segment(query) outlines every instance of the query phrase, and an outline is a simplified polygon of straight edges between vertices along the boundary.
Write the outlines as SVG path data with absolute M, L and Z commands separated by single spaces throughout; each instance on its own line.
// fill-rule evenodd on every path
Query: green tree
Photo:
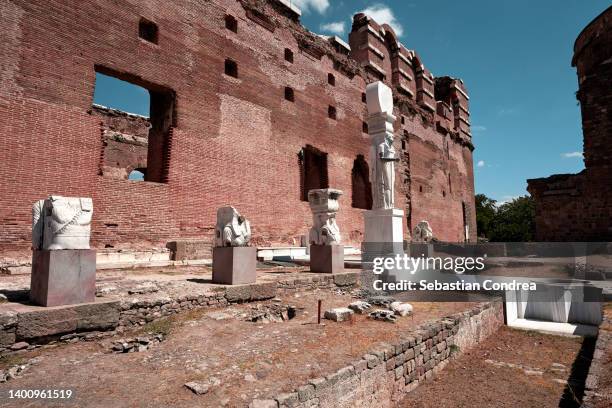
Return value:
M 523 196 L 514 199 L 510 202 L 498 206 L 493 221 L 489 226 L 490 228 L 488 237 L 491 241 L 502 242 L 523 242 L 533 240 L 535 229 L 535 208 L 533 199 L 529 196 Z
M 476 217 L 477 227 L 478 234 L 482 237 L 488 238 L 490 235 L 490 231 L 491 225 L 495 217 L 497 209 L 496 201 L 490 198 L 483 194 L 477 194 L 475 197 Z

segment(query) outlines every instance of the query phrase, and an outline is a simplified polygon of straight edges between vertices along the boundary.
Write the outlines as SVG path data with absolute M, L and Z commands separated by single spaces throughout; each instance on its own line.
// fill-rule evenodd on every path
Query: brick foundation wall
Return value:
M 251 221 L 255 245 L 296 245 L 311 225 L 311 213 L 306 202 L 300 201 L 299 151 L 308 144 L 328 154 L 328 186 L 344 190 L 337 219 L 348 244 L 360 244 L 363 231 L 362 209 L 351 208 L 351 170 L 358 155 L 368 156 L 369 143 L 361 127 L 366 113 L 362 97 L 366 84 L 378 78 L 356 50 L 351 53 L 305 30 L 287 8 L 275 1 L 148 2 L 95 0 L 77 1 L 32 1 L 14 0 L 0 4 L 0 29 L 5 40 L 0 45 L 0 115 L 4 118 L 0 133 L 3 145 L 0 158 L 0 250 L 30 247 L 31 204 L 51 194 L 93 197 L 92 246 L 99 248 L 163 247 L 170 240 L 211 237 L 218 207 L 231 203 Z M 405 158 L 397 168 L 397 206 L 406 210 L 406 235 L 422 219 L 429 220 L 437 239 L 462 242 L 464 224 L 461 202 L 467 203 L 471 239 L 475 234 L 471 141 L 467 121 L 451 121 L 450 131 L 436 128 L 437 112 L 430 110 L 435 78 L 428 73 L 414 52 L 399 47 L 390 30 L 369 22 L 384 40 L 377 46 L 384 58 L 403 70 L 382 77 L 393 86 L 396 100 L 397 149 L 401 150 L 401 137 L 405 137 Z M 142 161 L 143 153 L 109 156 L 102 135 L 107 124 L 92 107 L 96 71 L 109 72 L 172 99 L 171 132 L 162 136 L 156 149 L 166 153 L 154 164 L 161 182 L 137 182 L 123 179 L 133 161 Z M 157 45 L 139 37 L 139 21 L 142 17 L 158 26 Z M 104 174 L 104 159 L 120 158 L 120 174 Z M 237 62 L 238 78 L 223 74 L 226 58 Z M 458 104 L 468 109 L 458 83 L 449 85 Z M 226 13 L 238 21 L 237 33 L 225 28 Z M 285 86 L 294 89 L 295 101 L 284 100 Z M 336 107 L 336 120 L 328 118 L 328 106 Z M 293 63 L 284 60 L 286 48 L 294 53 Z M 335 85 L 327 84 L 330 72 L 335 76 Z M 413 96 L 402 91 L 401 85 L 413 90 Z M 416 186 L 426 185 L 422 196 Z M 450 177 L 452 186 L 443 193 Z
M 566 174 L 528 180 L 528 190 L 535 200 L 536 208 L 536 239 L 543 241 L 612 241 L 612 149 L 609 138 L 612 133 L 612 96 L 609 90 L 612 79 L 612 50 L 609 45 L 612 41 L 612 7 L 606 10 L 586 27 L 576 40 L 572 65 L 577 68 L 579 87 L 577 95 L 581 108 L 584 143 L 584 156 L 585 170 L 575 175 Z
M 270 405 L 263 405 L 263 401 L 258 401 L 264 406 L 276 406 L 280 408 L 295 407 L 320 407 L 373 408 L 394 406 L 411 391 L 443 369 L 453 355 L 477 346 L 480 342 L 498 330 L 503 324 L 503 304 L 499 301 L 480 304 L 469 311 L 457 314 L 421 325 L 416 330 L 402 334 L 402 340 L 395 344 L 384 344 L 373 349 L 359 360 L 328 375 L 324 378 L 317 378 L 291 392 L 278 395 L 274 400 L 266 400 Z

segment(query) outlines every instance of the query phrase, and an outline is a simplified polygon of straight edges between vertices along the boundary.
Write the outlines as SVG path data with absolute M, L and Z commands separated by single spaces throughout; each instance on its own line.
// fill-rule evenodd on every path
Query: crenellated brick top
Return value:
M 588 48 L 592 48 L 594 42 L 601 42 L 603 47 L 607 43 L 609 47 L 610 31 L 610 27 L 612 24 L 612 6 L 610 6 L 587 25 L 578 36 L 574 44 L 574 54 L 572 60 L 572 66 L 578 66 L 579 61 L 582 57 L 583 52 Z M 601 57 L 605 56 L 605 52 L 600 56 Z
M 387 24 L 380 25 L 370 17 L 362 13 L 354 15 L 349 41 L 351 49 L 350 56 L 364 67 L 367 81 L 382 80 L 394 89 L 396 99 L 400 98 L 406 101 L 412 101 L 417 109 L 433 115 L 433 120 L 439 132 L 453 134 L 460 143 L 471 146 L 471 138 L 468 103 L 469 99 L 465 86 L 462 80 L 446 76 L 437 78 L 427 69 L 416 51 L 407 49 L 398 39 L 393 29 Z
M 437 78 L 426 68 L 416 51 L 407 49 L 398 39 L 393 29 L 387 24 L 380 25 L 370 17 L 362 13 L 355 14 L 349 39 L 349 46 L 337 37 L 333 36 L 326 39 L 311 32 L 301 25 L 298 14 L 283 1 L 241 0 L 242 7 L 257 16 L 247 13 L 255 21 L 265 18 L 269 25 L 289 28 L 299 44 L 301 50 L 318 59 L 325 55 L 333 60 L 335 69 L 352 78 L 355 74 L 363 77 L 367 83 L 380 79 L 392 87 L 396 99 L 412 102 L 414 109 L 422 112 L 424 118 L 432 118 L 431 123 L 436 125 L 437 130 L 445 134 L 451 134 L 456 141 L 473 149 L 471 138 L 468 101 L 469 97 L 463 80 L 446 76 Z M 447 116 L 440 113 L 437 105 L 440 100 L 449 106 Z M 278 13 L 270 13 L 270 7 Z

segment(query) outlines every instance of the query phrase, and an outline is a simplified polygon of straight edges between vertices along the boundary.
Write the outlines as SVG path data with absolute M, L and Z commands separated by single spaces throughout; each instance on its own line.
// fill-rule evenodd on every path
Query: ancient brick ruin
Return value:
M 579 89 L 576 95 L 581 107 L 584 142 L 584 157 L 585 169 L 577 174 L 559 174 L 544 178 L 528 180 L 528 190 L 535 199 L 536 207 L 536 239 L 542 241 L 612 241 L 612 147 L 609 140 L 612 133 L 612 95 L 609 90 L 612 74 L 612 6 L 594 19 L 580 34 L 575 43 L 572 64 L 577 69 Z
M 458 242 L 476 238 L 472 153 L 467 90 L 460 79 L 432 76 L 416 52 L 401 45 L 390 26 L 380 25 L 363 14 L 355 15 L 348 45 L 336 37 L 324 38 L 307 31 L 299 22 L 299 13 L 283 1 L 231 0 L 184 2 L 35 1 L 12 0 L 0 3 L 0 115 L 3 119 L 0 135 L 3 145 L 0 156 L 0 249 L 30 248 L 31 204 L 51 194 L 93 197 L 96 209 L 92 225 L 92 244 L 98 248 L 162 247 L 175 239 L 212 237 L 217 207 L 233 204 L 252 221 L 254 245 L 299 245 L 312 220 L 306 197 L 308 189 L 332 187 L 343 190 L 338 218 L 347 243 L 360 244 L 363 231 L 362 210 L 371 206 L 364 96 L 366 83 L 381 79 L 394 89 L 397 150 L 402 153 L 396 176 L 396 206 L 406 211 L 406 238 L 420 220 L 428 220 L 438 240 Z M 150 119 L 93 105 L 96 73 L 108 75 L 145 88 L 150 93 Z M 588 53 L 578 53 L 579 72 L 590 68 Z M 596 169 L 603 156 L 587 153 L 587 165 Z M 145 176 L 143 181 L 127 180 L 134 170 Z M 584 100 L 583 111 L 587 119 L 592 101 Z M 597 86 L 584 84 L 581 96 Z

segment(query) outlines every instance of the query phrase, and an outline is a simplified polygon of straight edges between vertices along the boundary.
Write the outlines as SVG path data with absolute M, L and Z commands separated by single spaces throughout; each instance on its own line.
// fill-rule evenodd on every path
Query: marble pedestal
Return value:
M 68 249 L 64 250 L 33 250 L 30 299 L 33 303 L 44 306 L 56 306 L 91 302 L 95 301 L 96 251 L 89 249 Z
M 212 279 L 214 283 L 233 285 L 255 283 L 256 281 L 256 273 L 257 251 L 256 247 L 215 247 L 213 250 L 213 270 Z
M 395 254 L 403 254 L 403 232 L 404 212 L 399 209 L 379 209 L 364 211 L 364 224 L 365 228 L 363 244 L 363 252 L 368 255 L 381 256 Z
M 344 249 L 343 245 L 310 245 L 310 268 L 311 272 L 324 273 L 341 273 L 344 269 Z
M 603 297 L 601 288 L 576 284 L 548 284 L 538 283 L 536 291 L 526 291 L 522 290 L 506 291 L 505 297 L 507 322 L 509 323 L 517 319 L 523 319 L 561 323 L 573 323 L 599 326 L 602 320 L 602 301 Z

